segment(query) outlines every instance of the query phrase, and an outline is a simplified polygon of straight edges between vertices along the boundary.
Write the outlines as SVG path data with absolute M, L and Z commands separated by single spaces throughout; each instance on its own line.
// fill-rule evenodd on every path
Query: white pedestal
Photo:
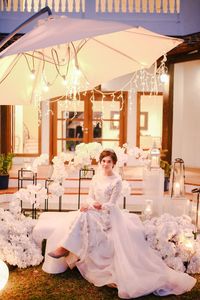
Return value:
M 190 205 L 190 200 L 184 197 L 171 198 L 170 196 L 166 196 L 165 198 L 164 196 L 164 207 L 163 211 L 164 213 L 168 213 L 174 216 L 189 215 L 190 213 L 191 208 Z
M 163 210 L 163 206 L 164 188 L 164 171 L 160 168 L 155 169 L 157 168 L 149 170 L 145 169 L 144 170 L 143 176 L 144 182 L 144 195 L 145 199 L 149 199 L 153 200 L 153 215 L 155 216 L 159 216 L 162 214 Z

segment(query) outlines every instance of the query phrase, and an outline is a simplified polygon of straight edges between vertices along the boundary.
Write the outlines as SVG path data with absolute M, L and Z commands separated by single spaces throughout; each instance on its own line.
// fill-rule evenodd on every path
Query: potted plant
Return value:
M 160 166 L 164 171 L 164 191 L 168 191 L 169 189 L 169 182 L 171 169 L 171 165 L 167 162 L 169 161 L 161 160 L 160 161 Z
M 12 160 L 14 156 L 14 154 L 12 153 L 8 153 L 6 154 L 0 154 L 0 189 L 6 189 L 8 188 L 9 176 L 9 170 L 11 169 L 12 165 Z

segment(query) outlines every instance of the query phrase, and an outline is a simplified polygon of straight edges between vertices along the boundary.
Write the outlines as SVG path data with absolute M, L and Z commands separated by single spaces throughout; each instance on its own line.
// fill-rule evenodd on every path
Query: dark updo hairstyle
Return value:
M 111 149 L 104 149 L 101 153 L 99 158 L 100 162 L 101 162 L 104 157 L 110 156 L 112 160 L 114 165 L 117 163 L 117 156 L 115 152 Z

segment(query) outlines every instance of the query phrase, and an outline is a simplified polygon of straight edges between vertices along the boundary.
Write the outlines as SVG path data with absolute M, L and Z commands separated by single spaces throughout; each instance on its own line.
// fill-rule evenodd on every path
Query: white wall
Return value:
M 200 60 L 193 61 L 184 63 L 179 63 L 175 65 L 174 90 L 173 125 L 172 158 L 173 160 L 178 157 L 180 157 L 185 161 L 185 165 L 189 167 L 200 167 Z

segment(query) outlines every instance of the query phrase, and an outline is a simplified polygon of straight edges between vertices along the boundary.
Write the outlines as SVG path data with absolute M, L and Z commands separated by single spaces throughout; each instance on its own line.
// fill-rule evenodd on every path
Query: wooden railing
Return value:
M 180 11 L 180 0 L 96 0 L 96 11 L 104 13 L 107 12 L 114 13 L 112 12 L 121 13 L 159 13 L 157 14 L 164 13 L 179 13 Z
M 180 14 L 180 4 L 181 0 L 95 0 L 31 0 L 0 0 L 0 11 L 7 12 L 35 12 L 39 10 L 43 7 L 48 5 L 53 12 L 58 13 L 87 13 L 87 10 L 92 10 L 89 15 L 99 13 L 103 14 L 110 13 L 114 14 L 125 13 L 134 13 L 141 14 L 146 13 L 163 14 L 161 13 Z

